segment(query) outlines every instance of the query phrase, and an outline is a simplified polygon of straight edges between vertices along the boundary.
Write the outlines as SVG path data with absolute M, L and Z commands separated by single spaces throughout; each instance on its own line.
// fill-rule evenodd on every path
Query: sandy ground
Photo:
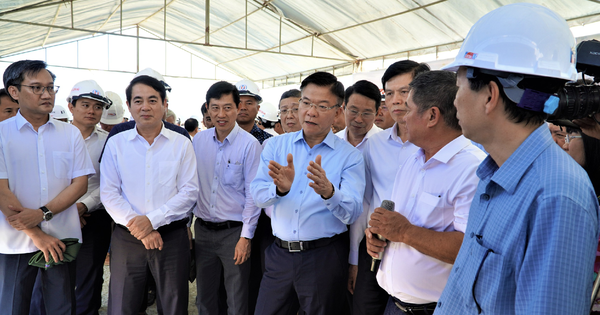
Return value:
M 102 295 L 102 306 L 99 312 L 100 315 L 107 315 L 108 295 L 108 286 L 110 275 L 109 266 L 105 264 L 104 269 L 104 281 Z M 196 307 L 194 303 L 196 296 L 196 286 L 195 282 L 189 285 L 189 299 L 188 314 L 198 314 Z M 148 308 L 146 312 L 149 315 L 154 315 L 158 314 L 156 307 L 156 303 Z

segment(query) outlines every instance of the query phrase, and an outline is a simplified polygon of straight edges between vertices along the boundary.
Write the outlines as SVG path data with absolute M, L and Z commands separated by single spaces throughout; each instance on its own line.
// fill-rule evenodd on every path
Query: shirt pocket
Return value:
M 73 172 L 72 168 L 73 164 L 73 156 L 71 152 L 66 152 L 54 151 L 53 154 L 54 172 L 56 177 L 62 179 L 72 179 Z
M 510 282 L 512 278 L 509 270 L 505 261 L 504 256 L 485 246 L 482 241 L 477 235 L 476 238 L 469 250 L 469 259 L 466 260 L 466 265 L 462 267 L 465 274 L 466 283 L 468 289 L 463 292 L 465 299 L 469 306 L 481 313 L 482 309 L 491 310 L 497 304 L 499 300 L 510 300 L 510 298 L 499 295 L 503 292 L 498 287 L 497 279 L 502 279 Z
M 243 165 L 237 164 L 228 163 L 224 170 L 223 175 L 222 181 L 223 185 L 237 187 L 241 187 L 244 183 L 243 169 Z
M 430 229 L 439 230 L 444 228 L 444 216 L 443 209 L 441 206 L 442 201 L 440 196 L 424 192 L 423 191 L 420 195 L 416 205 L 413 220 L 416 225 Z
M 158 163 L 159 169 L 158 175 L 159 175 L 158 181 L 161 186 L 166 186 L 165 188 L 171 187 L 176 185 L 176 180 L 178 172 L 178 166 L 177 162 L 173 161 L 162 161 Z

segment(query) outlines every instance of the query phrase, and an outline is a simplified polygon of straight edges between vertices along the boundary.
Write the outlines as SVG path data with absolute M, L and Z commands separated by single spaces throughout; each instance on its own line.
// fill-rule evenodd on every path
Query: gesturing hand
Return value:
M 284 194 L 288 192 L 291 188 L 294 179 L 295 173 L 293 162 L 293 157 L 290 152 L 287 156 L 287 166 L 283 166 L 276 162 L 271 160 L 268 166 L 269 170 L 268 174 L 272 177 L 275 184 L 279 192 Z
M 334 192 L 334 188 L 332 184 L 326 176 L 326 172 L 321 166 L 321 155 L 317 155 L 315 161 L 310 161 L 307 169 L 309 173 L 306 176 L 314 182 L 309 183 L 309 186 L 313 188 L 316 193 L 320 195 L 325 199 L 331 198 Z

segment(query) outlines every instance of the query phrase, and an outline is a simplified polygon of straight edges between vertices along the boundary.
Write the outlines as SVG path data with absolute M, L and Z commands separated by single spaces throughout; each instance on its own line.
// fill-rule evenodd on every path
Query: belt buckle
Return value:
M 291 253 L 300 252 L 304 250 L 303 246 L 303 242 L 301 241 L 297 242 L 288 242 L 288 251 Z M 292 246 L 290 246 L 294 243 L 298 243 L 300 248 L 298 249 L 292 249 Z

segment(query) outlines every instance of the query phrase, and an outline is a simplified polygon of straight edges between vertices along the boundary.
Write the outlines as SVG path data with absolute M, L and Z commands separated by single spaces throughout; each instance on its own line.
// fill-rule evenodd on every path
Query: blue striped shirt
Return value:
M 490 156 L 483 161 L 477 172 L 480 182 L 471 206 L 470 215 L 462 245 L 446 286 L 434 314 L 589 314 L 593 276 L 593 267 L 598 240 L 598 202 L 589 178 L 583 169 L 557 145 L 553 141 L 545 123 L 527 138 L 500 168 Z

